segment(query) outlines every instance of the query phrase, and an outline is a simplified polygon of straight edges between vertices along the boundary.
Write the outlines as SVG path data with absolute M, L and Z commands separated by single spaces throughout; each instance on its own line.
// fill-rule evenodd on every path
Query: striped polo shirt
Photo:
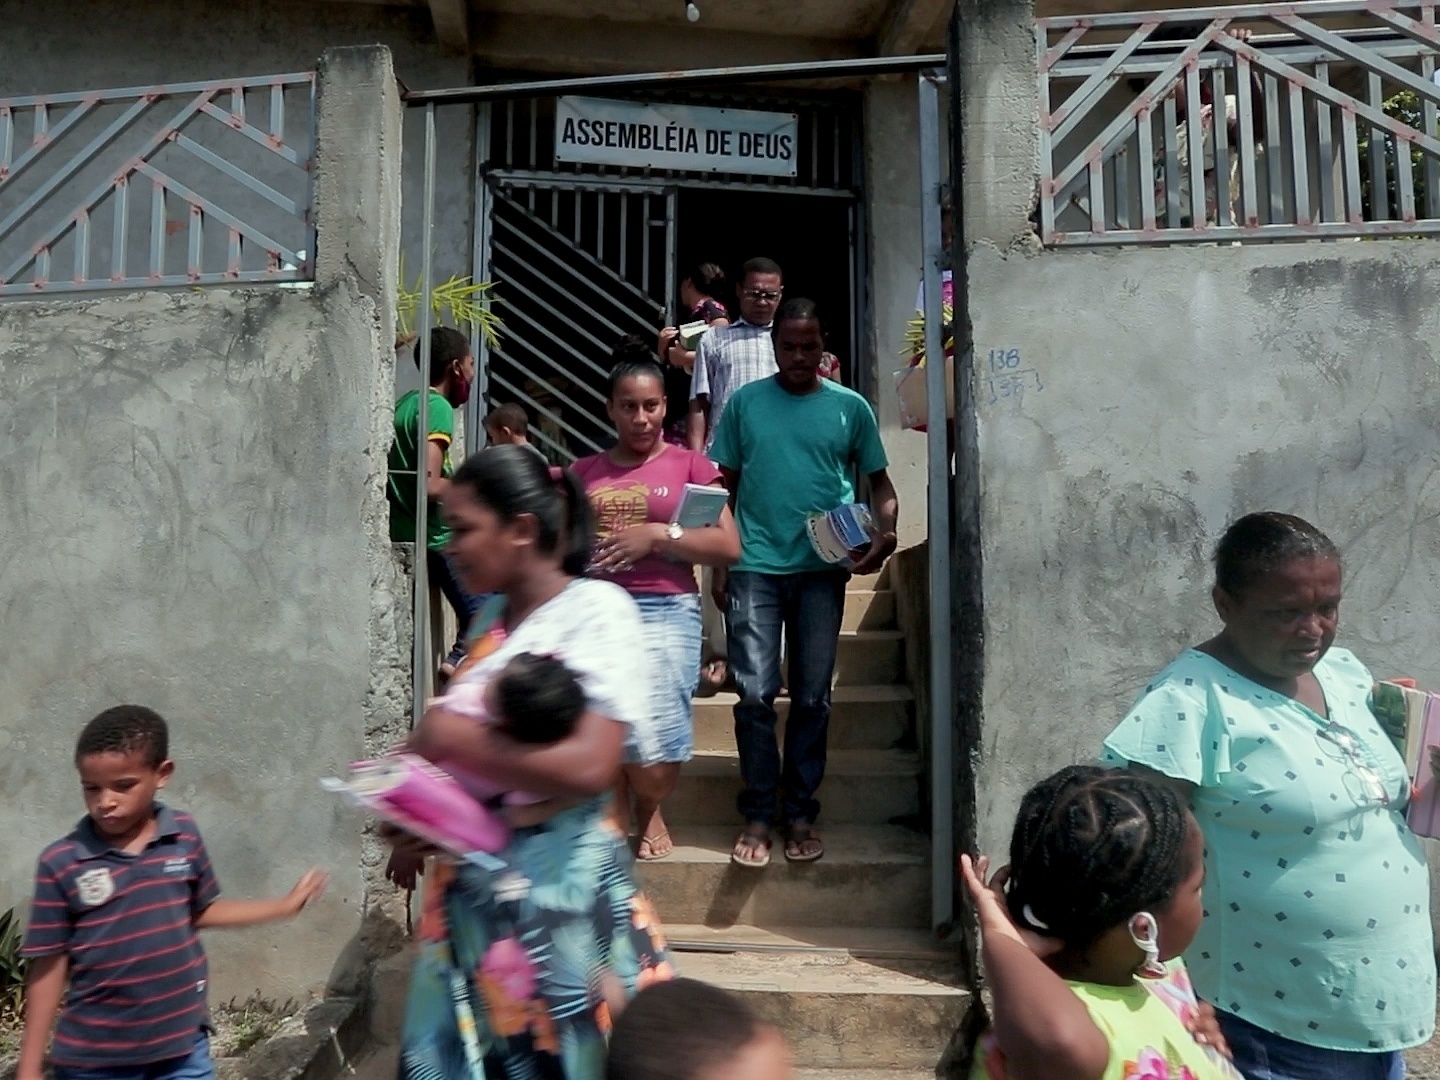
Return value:
M 80 1068 L 145 1064 L 190 1055 L 208 1022 L 206 1006 L 207 962 L 193 922 L 218 897 L 219 887 L 194 820 L 156 803 L 157 832 L 146 848 L 133 856 L 112 848 L 85 817 L 69 835 L 48 847 L 39 858 L 32 909 L 22 951 L 27 958 L 66 954 L 69 961 L 69 983 L 50 1058 L 57 1065 Z

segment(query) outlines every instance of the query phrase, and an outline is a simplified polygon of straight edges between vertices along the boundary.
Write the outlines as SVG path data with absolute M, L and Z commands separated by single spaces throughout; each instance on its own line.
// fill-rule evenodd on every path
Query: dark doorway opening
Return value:
M 854 261 L 851 248 L 852 200 L 836 197 L 681 187 L 677 201 L 677 257 L 681 275 L 698 262 L 715 262 L 725 270 L 730 284 L 729 294 L 719 298 L 738 316 L 735 288 L 741 267 L 748 258 L 763 256 L 776 260 L 783 269 L 786 297 L 807 297 L 819 304 L 831 350 L 840 360 L 843 383 L 852 388 L 856 386 L 852 302 Z

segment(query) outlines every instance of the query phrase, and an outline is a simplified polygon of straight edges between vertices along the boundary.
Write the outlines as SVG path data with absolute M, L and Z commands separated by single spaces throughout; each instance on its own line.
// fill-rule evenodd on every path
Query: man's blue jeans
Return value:
M 431 585 L 437 586 L 455 613 L 457 624 L 457 637 L 446 659 L 446 663 L 457 664 L 465 657 L 469 625 L 487 598 L 471 596 L 464 591 L 449 559 L 441 551 L 427 550 L 427 576 Z
M 849 574 L 841 569 L 780 575 L 733 571 L 729 574 L 727 607 L 729 666 L 741 698 L 734 710 L 736 738 L 744 787 L 737 806 L 745 821 L 768 825 L 813 824 L 821 808 L 815 796 L 825 772 L 831 687 Z M 780 688 L 782 632 L 788 656 L 790 705 L 784 740 L 783 764 L 776 736 L 777 715 L 773 705 Z

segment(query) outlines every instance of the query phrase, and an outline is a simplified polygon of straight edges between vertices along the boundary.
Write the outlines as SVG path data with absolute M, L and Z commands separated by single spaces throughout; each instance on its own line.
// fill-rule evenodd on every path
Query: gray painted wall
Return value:
M 1066 764 L 1094 759 L 1102 739 L 1156 670 L 1219 628 L 1209 601 L 1209 553 L 1229 522 L 1248 511 L 1274 509 L 1298 513 L 1328 531 L 1347 557 L 1347 581 L 1340 637 L 1379 677 L 1406 674 L 1440 688 L 1440 536 L 1431 525 L 1440 512 L 1440 428 L 1433 414 L 1440 378 L 1440 252 L 1427 240 L 1043 252 L 1029 220 L 1038 193 L 1038 101 L 1031 0 L 962 0 L 966 172 L 963 186 L 974 327 L 984 617 L 984 675 L 979 744 L 960 747 L 976 757 L 976 824 L 981 851 L 1004 853 L 1019 800 L 1028 786 Z M 1440 860 L 1432 850 L 1432 876 L 1440 888 Z
M 1261 508 L 1296 513 L 1325 528 L 1345 553 L 1348 575 L 1340 638 L 1380 677 L 1404 673 L 1440 687 L 1440 531 L 1440 427 L 1434 419 L 1440 376 L 1440 252 L 1430 242 L 1390 242 L 1002 256 L 982 245 L 973 257 L 986 609 L 985 703 L 979 805 L 982 848 L 1003 851 L 1023 788 L 1064 764 L 1089 759 L 1153 672 L 1219 627 L 1209 601 L 1209 552 L 1231 519 Z M 1021 370 L 1022 395 L 1003 396 L 1005 378 L 992 371 L 992 358 Z
M 869 229 L 871 338 L 861 344 L 866 353 L 859 360 L 870 365 L 870 385 L 875 387 L 877 415 L 901 507 L 899 536 L 902 548 L 924 541 L 926 533 L 926 436 L 901 428 L 894 376 L 908 365 L 909 356 L 902 351 L 908 322 L 915 315 L 915 301 L 922 274 L 917 91 L 915 79 L 873 82 L 866 87 L 864 110 L 866 138 L 866 212 Z
M 0 519 L 3 658 L 0 662 L 0 785 L 8 793 L 0 813 L 0 909 L 27 902 L 35 854 L 84 815 L 72 761 L 75 735 L 95 712 L 122 701 L 152 705 L 170 720 L 177 771 L 167 798 L 196 814 L 228 896 L 283 893 L 309 864 L 323 864 L 335 877 L 331 892 L 297 924 L 219 935 L 210 942 L 215 998 L 254 991 L 293 996 L 349 971 L 365 905 L 360 820 L 318 789 L 317 780 L 364 754 L 367 733 L 404 702 L 393 680 L 372 673 L 395 657 L 396 620 L 371 607 L 392 575 L 382 486 L 392 390 L 393 252 L 398 241 L 399 109 L 387 53 L 375 49 L 332 52 L 322 65 L 322 113 L 317 169 L 317 215 L 323 249 L 314 289 L 202 290 L 0 305 L 0 429 L 7 433 L 0 478 L 6 512 Z

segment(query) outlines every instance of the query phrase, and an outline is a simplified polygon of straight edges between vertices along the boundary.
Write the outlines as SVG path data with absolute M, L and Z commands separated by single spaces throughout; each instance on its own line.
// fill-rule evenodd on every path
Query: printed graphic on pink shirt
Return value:
M 582 481 L 596 517 L 597 534 L 601 540 L 638 525 L 671 521 L 687 483 L 711 485 L 721 482 L 718 470 L 704 455 L 669 445 L 655 458 L 639 466 L 618 466 L 604 453 L 576 461 L 573 469 Z M 689 564 L 676 562 L 657 554 L 642 558 L 631 570 L 607 576 L 630 593 L 675 595 L 698 592 L 694 570 Z

